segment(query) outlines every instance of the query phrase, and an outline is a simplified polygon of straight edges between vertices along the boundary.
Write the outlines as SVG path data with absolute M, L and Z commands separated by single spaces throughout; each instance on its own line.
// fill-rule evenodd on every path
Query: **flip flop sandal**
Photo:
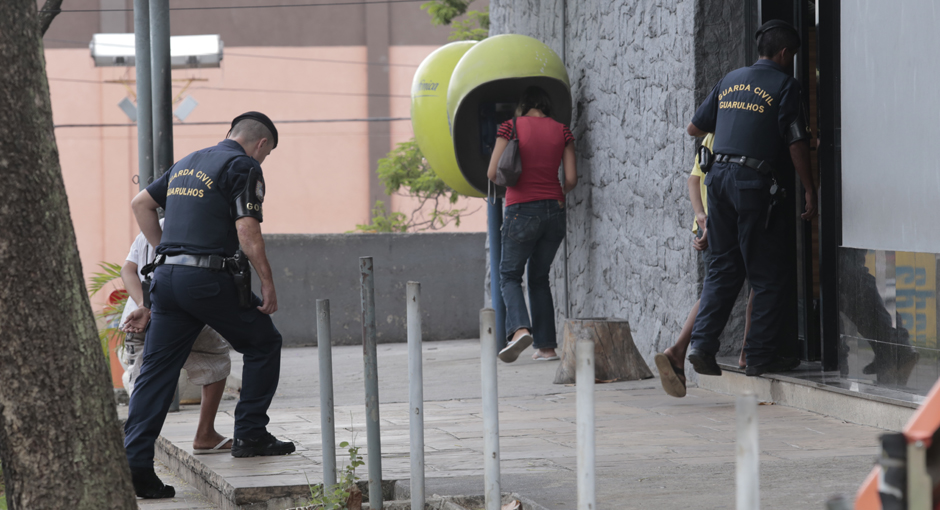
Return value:
M 499 359 L 507 363 L 511 363 L 515 361 L 521 353 L 533 343 L 533 338 L 531 334 L 524 334 L 500 351 L 498 355 Z
M 234 441 L 232 439 L 226 437 L 218 444 L 214 447 L 210 449 L 193 449 L 193 455 L 204 455 L 208 454 L 229 453 L 231 452 L 231 447 L 223 448 L 224 445 L 230 441 Z
M 685 378 L 684 368 L 678 368 L 672 365 L 668 357 L 664 353 L 659 353 L 654 356 L 654 361 L 658 370 L 663 388 L 667 394 L 674 397 L 681 398 L 686 395 L 686 385 L 680 377 Z

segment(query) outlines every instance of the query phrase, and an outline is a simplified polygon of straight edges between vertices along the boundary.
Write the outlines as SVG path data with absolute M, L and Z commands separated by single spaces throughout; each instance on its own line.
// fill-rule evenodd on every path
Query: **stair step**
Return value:
M 176 492 L 175 498 L 165 499 L 138 500 L 138 509 L 143 510 L 220 510 L 219 506 L 212 504 L 209 499 L 192 486 L 186 482 L 164 464 L 158 461 L 153 464 L 155 472 L 165 484 L 173 486 Z
M 848 422 L 896 431 L 900 431 L 916 409 L 923 397 L 852 382 L 838 377 L 838 372 L 828 373 L 815 368 L 818 364 L 803 364 L 809 366 L 800 371 L 783 374 L 767 374 L 757 377 L 747 377 L 737 365 L 718 360 L 723 372 L 723 376 L 698 376 L 699 386 L 723 394 L 738 395 L 748 391 L 753 392 L 760 401 L 793 407 L 836 418 Z

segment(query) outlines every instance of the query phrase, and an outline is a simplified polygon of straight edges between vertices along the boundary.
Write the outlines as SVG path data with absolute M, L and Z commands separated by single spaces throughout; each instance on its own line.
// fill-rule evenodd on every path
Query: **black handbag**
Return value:
M 522 166 L 518 143 L 518 137 L 516 127 L 516 118 L 512 118 L 512 123 L 513 126 L 511 138 L 508 143 L 498 162 L 495 183 L 499 186 L 503 186 L 510 187 L 516 184 L 522 172 Z

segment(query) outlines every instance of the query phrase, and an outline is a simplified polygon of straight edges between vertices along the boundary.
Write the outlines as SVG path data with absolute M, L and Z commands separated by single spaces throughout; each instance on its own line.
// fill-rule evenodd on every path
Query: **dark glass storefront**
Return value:
M 934 254 L 841 248 L 839 286 L 840 349 L 839 372 L 841 377 L 864 384 L 921 395 L 925 395 L 940 376 L 939 353 L 937 342 L 937 269 L 938 259 Z

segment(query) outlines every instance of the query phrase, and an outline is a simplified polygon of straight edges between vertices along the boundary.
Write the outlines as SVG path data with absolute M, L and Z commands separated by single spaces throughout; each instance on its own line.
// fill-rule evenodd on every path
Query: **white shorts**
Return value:
M 183 367 L 187 372 L 188 378 L 194 385 L 203 386 L 214 383 L 227 378 L 231 371 L 230 347 L 227 341 L 212 328 L 205 326 L 195 341 L 192 350 Z M 144 348 L 145 333 L 128 333 L 126 337 L 124 347 L 120 357 L 125 369 L 125 373 L 122 379 L 129 396 L 133 391 L 134 383 L 140 372 L 141 360 Z

